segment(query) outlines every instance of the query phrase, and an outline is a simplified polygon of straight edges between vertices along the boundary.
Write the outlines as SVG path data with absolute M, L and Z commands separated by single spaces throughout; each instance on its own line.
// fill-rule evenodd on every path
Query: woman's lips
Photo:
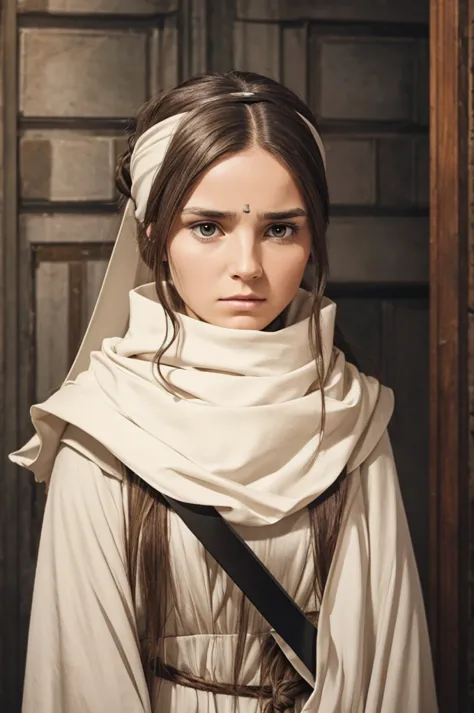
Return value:
M 248 310 L 255 309 L 262 305 L 266 300 L 262 298 L 230 298 L 221 300 L 221 301 L 233 308 L 240 309 Z

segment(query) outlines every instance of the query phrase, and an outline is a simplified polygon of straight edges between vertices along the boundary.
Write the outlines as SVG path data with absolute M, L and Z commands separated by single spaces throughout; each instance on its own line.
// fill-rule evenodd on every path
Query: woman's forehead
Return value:
M 258 211 L 283 210 L 282 203 L 292 208 L 304 206 L 297 182 L 291 172 L 279 161 L 267 151 L 259 147 L 253 147 L 224 158 L 211 166 L 204 174 L 190 192 L 184 208 L 207 205 L 216 210 L 231 211 L 242 210 L 245 205 L 250 206 L 251 212 Z

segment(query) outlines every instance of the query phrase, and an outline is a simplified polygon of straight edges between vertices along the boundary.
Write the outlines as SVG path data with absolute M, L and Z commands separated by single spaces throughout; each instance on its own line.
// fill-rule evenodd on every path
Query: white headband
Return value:
M 148 200 L 154 179 L 164 159 L 165 154 L 173 136 L 182 120 L 188 113 L 180 113 L 152 126 L 139 137 L 133 151 L 130 164 L 130 170 L 132 182 L 131 192 L 136 206 L 135 215 L 138 220 L 143 221 Z M 324 147 L 320 136 L 315 127 L 301 114 L 297 112 L 298 116 L 307 124 L 318 147 L 325 169 L 326 161 Z M 253 92 L 241 92 L 234 95 L 251 96 Z
M 81 372 L 89 368 L 90 352 L 100 350 L 103 340 L 110 337 L 121 337 L 125 335 L 128 325 L 129 309 L 129 292 L 139 286 L 154 280 L 154 276 L 141 259 L 136 240 L 136 219 L 143 221 L 149 196 L 154 179 L 163 161 L 172 137 L 186 113 L 173 116 L 153 126 L 141 135 L 137 141 L 131 158 L 130 171 L 132 182 L 131 192 L 133 200 L 129 200 L 124 212 L 119 231 L 93 313 L 78 353 L 66 379 L 73 380 Z M 309 127 L 318 147 L 325 167 L 325 153 L 321 138 L 313 125 L 303 116 L 299 114 Z M 240 91 L 237 96 L 254 94 Z
M 172 116 L 152 126 L 139 137 L 135 145 L 130 162 L 130 172 L 132 183 L 131 193 L 136 206 L 135 216 L 138 220 L 143 221 L 149 196 L 154 179 L 163 162 L 166 152 L 179 125 L 187 113 L 182 113 Z

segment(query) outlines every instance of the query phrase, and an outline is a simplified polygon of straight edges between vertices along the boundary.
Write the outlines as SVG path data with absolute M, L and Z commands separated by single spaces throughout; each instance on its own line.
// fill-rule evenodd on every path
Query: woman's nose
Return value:
M 263 272 L 260 247 L 253 238 L 244 240 L 236 241 L 229 263 L 230 273 L 232 277 L 247 280 L 255 279 L 262 276 Z

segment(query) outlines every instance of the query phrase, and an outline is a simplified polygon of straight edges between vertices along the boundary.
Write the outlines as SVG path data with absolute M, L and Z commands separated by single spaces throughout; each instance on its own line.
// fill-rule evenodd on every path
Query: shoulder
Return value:
M 376 531 L 382 538 L 393 535 L 393 529 L 400 514 L 404 517 L 404 509 L 396 465 L 388 431 L 385 429 L 376 444 L 362 462 L 349 474 L 350 484 L 346 508 L 347 523 L 362 522 L 371 530 Z
M 380 497 L 387 496 L 391 490 L 393 492 L 398 486 L 398 479 L 394 456 L 389 435 L 387 429 L 385 429 L 375 446 L 360 466 L 360 479 L 362 488 L 364 492 L 377 491 Z
M 376 380 L 361 373 L 351 366 L 351 370 L 356 374 L 357 389 L 360 400 L 360 416 L 363 428 L 360 436 L 352 452 L 347 465 L 349 472 L 372 462 L 387 453 L 387 446 L 391 453 L 387 431 L 394 409 L 394 396 L 393 391 Z
M 48 491 L 47 508 L 55 511 L 57 517 L 64 519 L 69 519 L 77 524 L 89 522 L 93 519 L 96 523 L 100 520 L 108 522 L 121 530 L 123 526 L 125 508 L 123 488 L 123 480 L 107 472 L 94 460 L 69 443 L 62 442 L 60 446 L 55 459 Z
M 68 424 L 61 438 L 61 444 L 67 446 L 78 454 L 82 456 L 89 461 L 104 473 L 115 477 L 120 480 L 123 479 L 125 471 L 123 464 L 101 443 L 92 436 L 73 424 Z
M 392 541 L 397 542 L 399 538 L 409 540 L 408 525 L 394 456 L 388 432 L 386 430 L 380 440 L 369 456 L 360 466 L 360 488 L 363 500 L 369 531 L 376 532 L 379 543 Z

